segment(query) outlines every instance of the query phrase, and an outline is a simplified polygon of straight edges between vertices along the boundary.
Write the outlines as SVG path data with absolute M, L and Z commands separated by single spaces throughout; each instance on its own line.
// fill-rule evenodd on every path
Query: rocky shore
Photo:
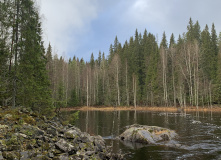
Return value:
M 116 154 L 111 153 L 111 147 L 106 146 L 105 142 L 101 136 L 92 136 L 87 133 L 83 132 L 79 129 L 74 126 L 70 124 L 66 125 L 62 124 L 62 122 L 59 118 L 55 117 L 51 119 L 47 119 L 46 117 L 37 115 L 37 114 L 24 108 L 20 108 L 14 109 L 7 107 L 5 108 L 1 107 L 0 110 L 0 160 L 2 159 L 15 160 L 13 159 L 28 160 L 30 159 L 35 160 L 78 160 L 84 159 L 105 160 L 119 160 L 124 159 L 122 155 Z

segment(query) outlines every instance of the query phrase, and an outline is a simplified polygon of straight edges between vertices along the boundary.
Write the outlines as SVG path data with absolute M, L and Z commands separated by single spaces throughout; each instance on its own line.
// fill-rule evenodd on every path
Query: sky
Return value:
M 136 28 L 142 35 L 145 29 L 156 36 L 159 42 L 161 41 L 163 32 L 165 31 L 168 41 L 171 34 L 174 33 L 176 39 L 185 32 L 190 18 L 191 17 L 194 23 L 198 20 L 202 30 L 204 29 L 206 24 L 208 24 L 210 31 L 213 22 L 215 24 L 217 35 L 221 30 L 221 22 L 220 18 L 221 12 L 220 8 L 221 4 L 221 0 L 35 0 L 40 10 L 43 32 L 43 38 L 46 49 L 50 41 L 50 43 L 53 48 L 53 54 L 57 54 L 66 58 L 66 59 L 76 57 L 89 61 L 92 52 L 97 59 L 99 51 L 104 52 L 106 57 L 109 53 L 110 44 L 113 44 L 116 36 L 117 36 L 120 43 L 122 44 L 132 36 L 134 36 Z

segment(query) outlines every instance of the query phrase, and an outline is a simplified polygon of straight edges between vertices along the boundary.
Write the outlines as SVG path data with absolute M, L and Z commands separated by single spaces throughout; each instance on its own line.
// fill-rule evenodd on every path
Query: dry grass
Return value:
M 197 111 L 202 112 L 221 112 L 221 107 L 211 107 L 213 108 L 207 107 L 199 107 L 198 109 L 195 107 L 188 107 L 181 109 L 182 108 L 172 107 L 141 107 L 137 106 L 136 109 L 136 111 L 149 111 L 166 112 L 177 112 L 182 110 L 188 112 L 193 112 Z M 90 107 L 85 106 L 83 107 L 67 108 L 63 108 L 60 110 L 65 111 L 73 111 L 77 110 L 82 111 L 88 111 L 86 110 L 93 111 L 130 111 L 135 110 L 135 108 L 133 107 L 103 107 L 105 106 L 99 107 L 94 107 L 90 106 Z

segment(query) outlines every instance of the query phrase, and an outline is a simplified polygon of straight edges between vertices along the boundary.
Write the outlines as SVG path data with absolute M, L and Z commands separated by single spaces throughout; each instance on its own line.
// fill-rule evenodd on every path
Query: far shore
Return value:
M 136 108 L 131 106 L 129 107 L 112 107 L 98 106 L 96 107 L 92 106 L 86 107 L 88 106 L 83 106 L 81 107 L 75 107 L 65 108 L 61 108 L 61 111 L 78 111 L 76 110 L 83 111 L 134 111 L 132 110 L 141 111 L 151 111 L 168 112 L 180 112 L 184 111 L 189 112 L 197 112 L 195 111 L 204 112 L 221 112 L 221 107 L 216 106 L 210 107 L 198 107 L 198 110 L 197 107 L 191 106 L 184 108 L 186 107 L 181 108 L 181 107 L 148 107 L 143 107 L 137 106 Z

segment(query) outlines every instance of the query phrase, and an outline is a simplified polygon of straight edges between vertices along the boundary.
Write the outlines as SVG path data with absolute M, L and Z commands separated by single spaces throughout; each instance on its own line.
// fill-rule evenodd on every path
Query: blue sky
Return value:
M 217 34 L 221 31 L 221 23 L 220 18 L 221 12 L 220 8 L 221 4 L 221 0 L 141 0 L 36 0 L 38 6 L 39 6 L 42 19 L 43 29 L 43 37 L 46 48 L 50 40 L 51 44 L 55 53 L 68 59 L 74 57 L 83 58 L 87 61 L 89 61 L 92 51 L 96 59 L 99 51 L 105 52 L 106 57 L 108 54 L 110 43 L 113 43 L 116 35 L 122 44 L 132 36 L 134 35 L 136 29 L 143 34 L 145 27 L 149 33 L 150 32 L 157 36 L 160 43 L 162 36 L 162 34 L 165 30 L 168 40 L 172 32 L 177 40 L 178 35 L 186 32 L 186 28 L 190 17 L 195 21 L 198 20 L 202 31 L 207 23 L 210 29 L 213 22 L 216 28 Z

